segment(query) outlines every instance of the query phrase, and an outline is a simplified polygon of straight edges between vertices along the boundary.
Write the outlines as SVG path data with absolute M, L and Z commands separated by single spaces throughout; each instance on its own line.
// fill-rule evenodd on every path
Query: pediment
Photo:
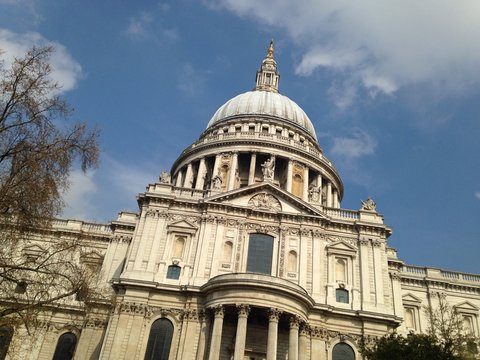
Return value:
M 404 304 L 411 305 L 420 306 L 420 305 L 422 301 L 420 298 L 410 293 L 409 293 L 402 296 L 402 301 Z
M 478 312 L 480 308 L 471 303 L 467 301 L 465 301 L 461 303 L 454 306 L 454 307 L 457 311 L 458 312 Z
M 173 222 L 168 225 L 167 231 L 170 232 L 176 232 L 193 234 L 197 231 L 198 227 L 186 220 L 179 220 Z
M 36 244 L 28 246 L 23 249 L 23 252 L 27 254 L 40 254 L 46 251 L 45 250 L 45 249 L 40 246 Z
M 269 183 L 261 183 L 238 189 L 225 193 L 218 194 L 205 199 L 205 203 L 229 205 L 236 207 L 246 208 L 254 210 L 278 213 L 301 214 L 305 214 L 326 217 L 320 211 L 301 199 Z
M 327 246 L 326 248 L 328 254 L 337 254 L 350 256 L 354 256 L 357 252 L 357 248 L 354 246 L 346 242 L 346 241 L 341 240 Z

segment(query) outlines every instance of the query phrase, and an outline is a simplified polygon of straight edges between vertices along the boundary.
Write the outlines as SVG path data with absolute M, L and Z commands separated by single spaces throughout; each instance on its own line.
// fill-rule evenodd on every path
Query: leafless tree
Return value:
M 88 264 L 82 261 L 82 256 L 89 251 L 81 239 L 57 235 L 51 231 L 51 222 L 63 207 L 62 194 L 68 187 L 68 181 L 71 168 L 78 163 L 84 171 L 97 165 L 99 152 L 97 129 L 89 130 L 85 123 L 71 121 L 72 109 L 61 95 L 61 88 L 51 77 L 53 70 L 49 60 L 54 50 L 50 46 L 33 48 L 20 58 L 15 58 L 8 67 L 3 59 L 0 64 L 0 326 L 7 324 L 14 326 L 20 322 L 27 325 L 37 319 L 38 312 L 48 309 L 76 296 L 80 300 L 89 296 L 92 286 L 91 275 Z

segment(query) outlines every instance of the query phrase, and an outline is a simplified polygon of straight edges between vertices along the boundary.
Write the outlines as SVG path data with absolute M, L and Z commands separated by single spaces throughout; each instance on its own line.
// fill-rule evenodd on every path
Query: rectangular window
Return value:
M 249 243 L 247 263 L 247 272 L 251 272 L 260 273 L 271 275 L 272 269 L 273 247 L 273 237 L 265 234 L 251 234 L 249 239 Z
M 167 272 L 167 278 L 170 279 L 179 279 L 181 271 L 181 267 L 176 265 L 172 265 L 168 267 Z

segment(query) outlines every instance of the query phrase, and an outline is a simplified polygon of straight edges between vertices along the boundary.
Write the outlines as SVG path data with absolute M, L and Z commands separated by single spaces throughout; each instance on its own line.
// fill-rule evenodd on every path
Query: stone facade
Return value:
M 319 359 L 326 360 L 359 359 L 358 347 L 361 336 L 368 340 L 394 330 L 423 332 L 428 324 L 421 308 L 437 302 L 441 295 L 462 315 L 473 333 L 479 335 L 480 276 L 406 265 L 387 244 L 391 231 L 371 198 L 363 202 L 359 210 L 342 209 L 343 186 L 340 176 L 319 145 L 312 123 L 298 105 L 278 92 L 279 77 L 272 43 L 257 75 L 256 89 L 233 98 L 218 110 L 199 139 L 182 152 L 169 173 L 165 172 L 139 196 L 139 214 L 121 213 L 117 220 L 106 226 L 70 221 L 55 221 L 53 231 L 71 230 L 87 233 L 102 259 L 102 269 L 98 284 L 113 295 L 113 305 L 86 312 L 79 301 L 72 305 L 76 312 L 57 311 L 41 336 L 35 339 L 35 351 L 25 352 L 23 359 L 48 359 L 52 357 L 59 337 L 69 331 L 77 337 L 75 359 L 236 359 Z

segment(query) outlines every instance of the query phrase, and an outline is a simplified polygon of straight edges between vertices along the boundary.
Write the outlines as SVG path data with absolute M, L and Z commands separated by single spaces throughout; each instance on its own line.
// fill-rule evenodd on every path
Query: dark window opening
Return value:
M 343 289 L 336 289 L 336 301 L 340 303 L 349 303 L 349 293 L 347 290 Z
M 172 265 L 168 267 L 167 272 L 167 278 L 170 279 L 179 279 L 181 271 L 181 267 L 176 265 Z
M 76 335 L 70 332 L 68 332 L 61 335 L 58 341 L 53 358 L 53 360 L 69 360 L 73 359 L 76 345 L 77 339 Z
M 1 327 L 0 328 L 0 360 L 4 360 L 6 357 L 9 347 L 11 341 L 13 336 L 13 329 L 9 327 L 5 326 Z
M 265 234 L 251 234 L 249 240 L 248 256 L 247 265 L 247 272 L 253 272 L 266 274 L 271 275 L 272 269 L 273 247 L 273 237 Z
M 339 343 L 334 346 L 332 354 L 332 360 L 355 360 L 355 354 L 353 350 L 348 344 L 344 343 Z
M 171 343 L 173 335 L 173 324 L 167 319 L 162 318 L 157 320 L 152 324 L 148 340 L 147 347 L 144 360 L 168 360 L 170 351 Z

